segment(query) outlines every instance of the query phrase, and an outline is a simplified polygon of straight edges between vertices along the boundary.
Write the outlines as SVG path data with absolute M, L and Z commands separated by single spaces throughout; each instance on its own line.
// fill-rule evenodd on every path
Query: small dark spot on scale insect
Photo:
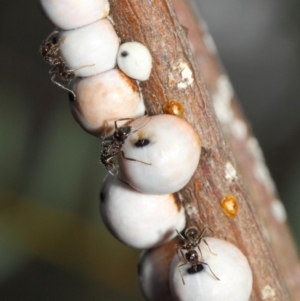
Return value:
M 52 41 L 53 44 L 57 44 L 58 43 L 58 39 L 57 36 L 53 36 Z
M 68 96 L 70 102 L 74 102 L 75 101 L 74 94 L 70 92 L 69 91 Z
M 122 57 L 125 57 L 129 55 L 130 54 L 126 51 L 122 51 L 121 54 Z
M 100 199 L 101 203 L 104 203 L 105 198 L 105 194 L 102 190 L 100 193 Z
M 142 147 L 148 145 L 150 142 L 150 140 L 146 139 L 139 139 L 135 144 L 136 147 Z
M 213 272 L 210 267 L 209 264 L 204 261 L 201 250 L 199 244 L 201 243 L 202 239 L 206 245 L 211 253 L 215 255 L 211 250 L 208 244 L 204 238 L 204 234 L 207 229 L 213 232 L 213 231 L 209 226 L 203 228 L 203 229 L 200 233 L 196 227 L 190 227 L 185 230 L 184 235 L 180 234 L 176 229 L 178 235 L 181 239 L 183 243 L 176 245 L 176 251 L 178 258 L 183 260 L 184 262 L 177 267 L 179 271 L 182 279 L 183 284 L 185 285 L 184 279 L 180 269 L 180 267 L 184 266 L 188 264 L 191 266 L 187 270 L 187 274 L 195 274 L 202 271 L 204 268 L 204 266 L 207 266 L 212 274 L 216 280 L 220 280 Z M 196 249 L 196 247 L 199 251 L 200 255 L 200 260 L 199 255 Z M 183 250 L 187 251 L 184 255 Z M 179 253 L 181 256 L 180 258 Z
M 127 158 L 122 150 L 122 148 L 127 138 L 132 134 L 139 130 L 141 128 L 133 129 L 130 123 L 137 119 L 129 118 L 125 118 L 114 121 L 115 130 L 111 137 L 106 137 L 106 130 L 104 133 L 101 144 L 102 150 L 100 157 L 100 161 L 111 174 L 112 171 L 117 169 L 117 165 L 116 158 L 120 151 L 123 157 L 123 158 L 128 160 L 133 161 L 139 162 L 147 165 L 151 165 L 151 164 L 131 158 Z M 129 120 L 129 124 L 124 125 L 119 127 L 116 122 Z M 148 122 L 141 127 L 145 126 L 149 122 L 151 117 Z M 108 126 L 106 121 L 106 123 L 106 129 Z

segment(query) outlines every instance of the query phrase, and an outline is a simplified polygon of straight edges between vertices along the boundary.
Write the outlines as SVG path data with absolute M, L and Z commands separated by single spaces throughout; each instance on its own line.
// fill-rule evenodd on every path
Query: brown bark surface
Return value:
M 290 300 L 284 283 L 277 269 L 268 243 L 262 233 L 262 229 L 258 222 L 253 203 L 246 191 L 242 173 L 238 169 L 234 156 L 227 142 L 224 138 L 221 128 L 214 111 L 210 98 L 197 70 L 187 38 L 186 33 L 179 21 L 170 0 L 111 0 L 111 15 L 118 34 L 122 41 L 138 41 L 147 46 L 153 57 L 153 69 L 149 80 L 140 84 L 149 114 L 161 114 L 163 104 L 170 99 L 178 99 L 184 104 L 185 112 L 185 118 L 197 131 L 202 141 L 203 150 L 198 168 L 188 185 L 179 193 L 183 200 L 187 212 L 188 226 L 197 225 L 200 229 L 207 225 L 214 229 L 216 237 L 223 238 L 237 245 L 247 257 L 253 272 L 253 291 L 250 300 Z M 237 216 L 233 219 L 226 216 L 220 205 L 220 201 L 230 193 L 238 199 L 239 209 Z M 209 68 L 205 71 L 201 69 L 201 74 L 204 79 L 204 72 L 211 74 L 213 70 Z M 212 86 L 214 86 L 214 75 L 212 74 Z
M 237 98 L 232 89 L 232 94 L 228 95 L 229 99 L 229 109 L 232 114 L 231 118 L 220 120 L 225 138 L 228 142 L 235 158 L 236 162 L 256 211 L 258 219 L 277 263 L 282 276 L 286 283 L 290 297 L 295 301 L 300 300 L 300 268 L 299 261 L 294 242 L 285 219 L 283 208 L 281 206 L 275 186 L 266 166 L 257 142 L 252 133 L 239 106 Z M 209 46 L 205 41 L 212 41 L 202 21 L 195 16 L 187 1 L 185 0 L 173 0 L 174 5 L 180 22 L 189 29 L 188 36 L 200 72 L 211 99 L 216 95 L 220 94 L 218 85 L 218 81 L 226 75 L 216 53 Z M 244 135 L 237 135 L 235 129 L 235 124 L 240 124 L 241 121 L 245 124 Z

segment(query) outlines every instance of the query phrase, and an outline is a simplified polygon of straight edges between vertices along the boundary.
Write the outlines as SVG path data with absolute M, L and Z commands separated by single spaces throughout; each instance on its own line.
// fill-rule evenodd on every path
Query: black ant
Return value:
M 123 151 L 122 152 L 122 147 L 128 137 L 132 134 L 139 130 L 140 128 L 134 130 L 130 123 L 137 119 L 129 118 L 125 118 L 114 121 L 115 130 L 111 137 L 106 138 L 106 133 L 103 135 L 101 144 L 102 148 L 102 152 L 100 156 L 100 162 L 105 166 L 108 171 L 110 169 L 115 170 L 116 168 L 116 157 L 120 151 L 124 159 L 140 162 L 144 164 L 151 165 L 150 163 L 143 162 L 135 159 L 126 157 Z M 129 124 L 125 124 L 125 125 L 118 127 L 117 122 L 119 121 L 123 121 L 126 120 L 130 120 Z M 141 140 L 143 145 L 138 145 L 143 146 L 150 142 L 145 140 Z M 142 127 L 146 125 L 151 119 L 151 117 L 147 123 L 142 126 Z M 106 122 L 106 129 L 107 127 L 107 120 Z M 146 117 L 144 116 L 139 118 Z
M 58 86 L 63 89 L 69 92 L 73 95 L 73 100 L 75 100 L 76 96 L 74 92 L 66 87 L 55 80 L 56 76 L 59 76 L 60 79 L 64 81 L 70 81 L 78 76 L 74 73 L 80 69 L 86 67 L 94 65 L 89 65 L 81 67 L 76 69 L 72 69 L 68 68 L 59 53 L 60 46 L 62 45 L 66 38 L 66 37 L 61 38 L 58 42 L 55 36 L 59 31 L 54 31 L 48 36 L 46 40 L 42 42 L 39 50 L 39 54 L 43 56 L 46 63 L 51 65 L 52 67 L 48 73 L 52 74 L 51 81 Z
M 213 231 L 211 228 L 207 226 L 199 233 L 198 229 L 195 227 L 190 227 L 185 230 L 184 236 L 176 230 L 178 236 L 185 242 L 181 245 L 176 245 L 176 252 L 179 259 L 180 257 L 178 251 L 179 250 L 181 254 L 182 258 L 185 262 L 177 267 L 179 271 L 182 279 L 183 284 L 185 285 L 185 283 L 181 272 L 180 267 L 187 264 L 190 264 L 190 266 L 187 270 L 188 274 L 194 274 L 199 272 L 204 269 L 204 265 L 208 266 L 209 269 L 213 276 L 218 280 L 220 280 L 213 272 L 210 267 L 208 263 L 204 262 L 201 250 L 199 245 L 202 239 L 207 246 L 209 250 L 212 254 L 217 255 L 211 251 L 208 244 L 203 237 L 206 229 L 209 229 L 212 233 Z M 197 247 L 200 253 L 202 261 L 199 258 L 198 252 L 194 249 Z M 182 249 L 187 251 L 184 256 Z

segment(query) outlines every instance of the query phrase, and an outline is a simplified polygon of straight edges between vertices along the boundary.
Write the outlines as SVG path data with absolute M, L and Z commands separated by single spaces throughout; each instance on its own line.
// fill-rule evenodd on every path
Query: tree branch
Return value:
M 138 41 L 146 45 L 152 54 L 154 63 L 152 74 L 149 80 L 140 84 L 149 114 L 162 113 L 162 106 L 167 100 L 175 98 L 179 100 L 184 104 L 185 112 L 185 119 L 190 122 L 200 136 L 204 148 L 198 168 L 191 181 L 180 193 L 186 209 L 188 221 L 188 225 L 196 225 L 200 228 L 207 225 L 213 228 L 217 237 L 226 239 L 238 246 L 247 257 L 252 268 L 254 280 L 251 300 L 289 300 L 286 289 L 274 262 L 267 243 L 261 232 L 249 195 L 245 190 L 241 175 L 237 170 L 234 157 L 225 140 L 211 103 L 193 60 L 191 50 L 187 41 L 186 34 L 179 21 L 170 0 L 141 0 L 137 1 L 123 0 L 111 0 L 111 14 L 118 34 L 123 41 Z M 220 202 L 225 196 L 230 194 L 234 195 L 239 200 L 239 211 L 237 217 L 233 219 L 227 217 L 222 210 Z

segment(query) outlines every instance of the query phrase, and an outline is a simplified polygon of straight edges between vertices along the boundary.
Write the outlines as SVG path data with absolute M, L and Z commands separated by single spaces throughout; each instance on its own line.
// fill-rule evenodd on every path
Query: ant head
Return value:
M 118 140 L 122 141 L 127 138 L 129 134 L 130 134 L 132 129 L 131 126 L 127 125 L 126 125 L 124 126 L 123 126 L 117 129 L 114 133 L 114 138 Z
M 42 49 L 43 53 L 47 54 L 51 49 L 52 47 L 52 43 L 50 42 L 48 42 L 44 44 L 40 47 Z
M 193 240 L 197 238 L 198 234 L 198 229 L 195 227 L 190 227 L 186 229 L 185 232 L 185 236 L 187 239 L 191 239 Z

